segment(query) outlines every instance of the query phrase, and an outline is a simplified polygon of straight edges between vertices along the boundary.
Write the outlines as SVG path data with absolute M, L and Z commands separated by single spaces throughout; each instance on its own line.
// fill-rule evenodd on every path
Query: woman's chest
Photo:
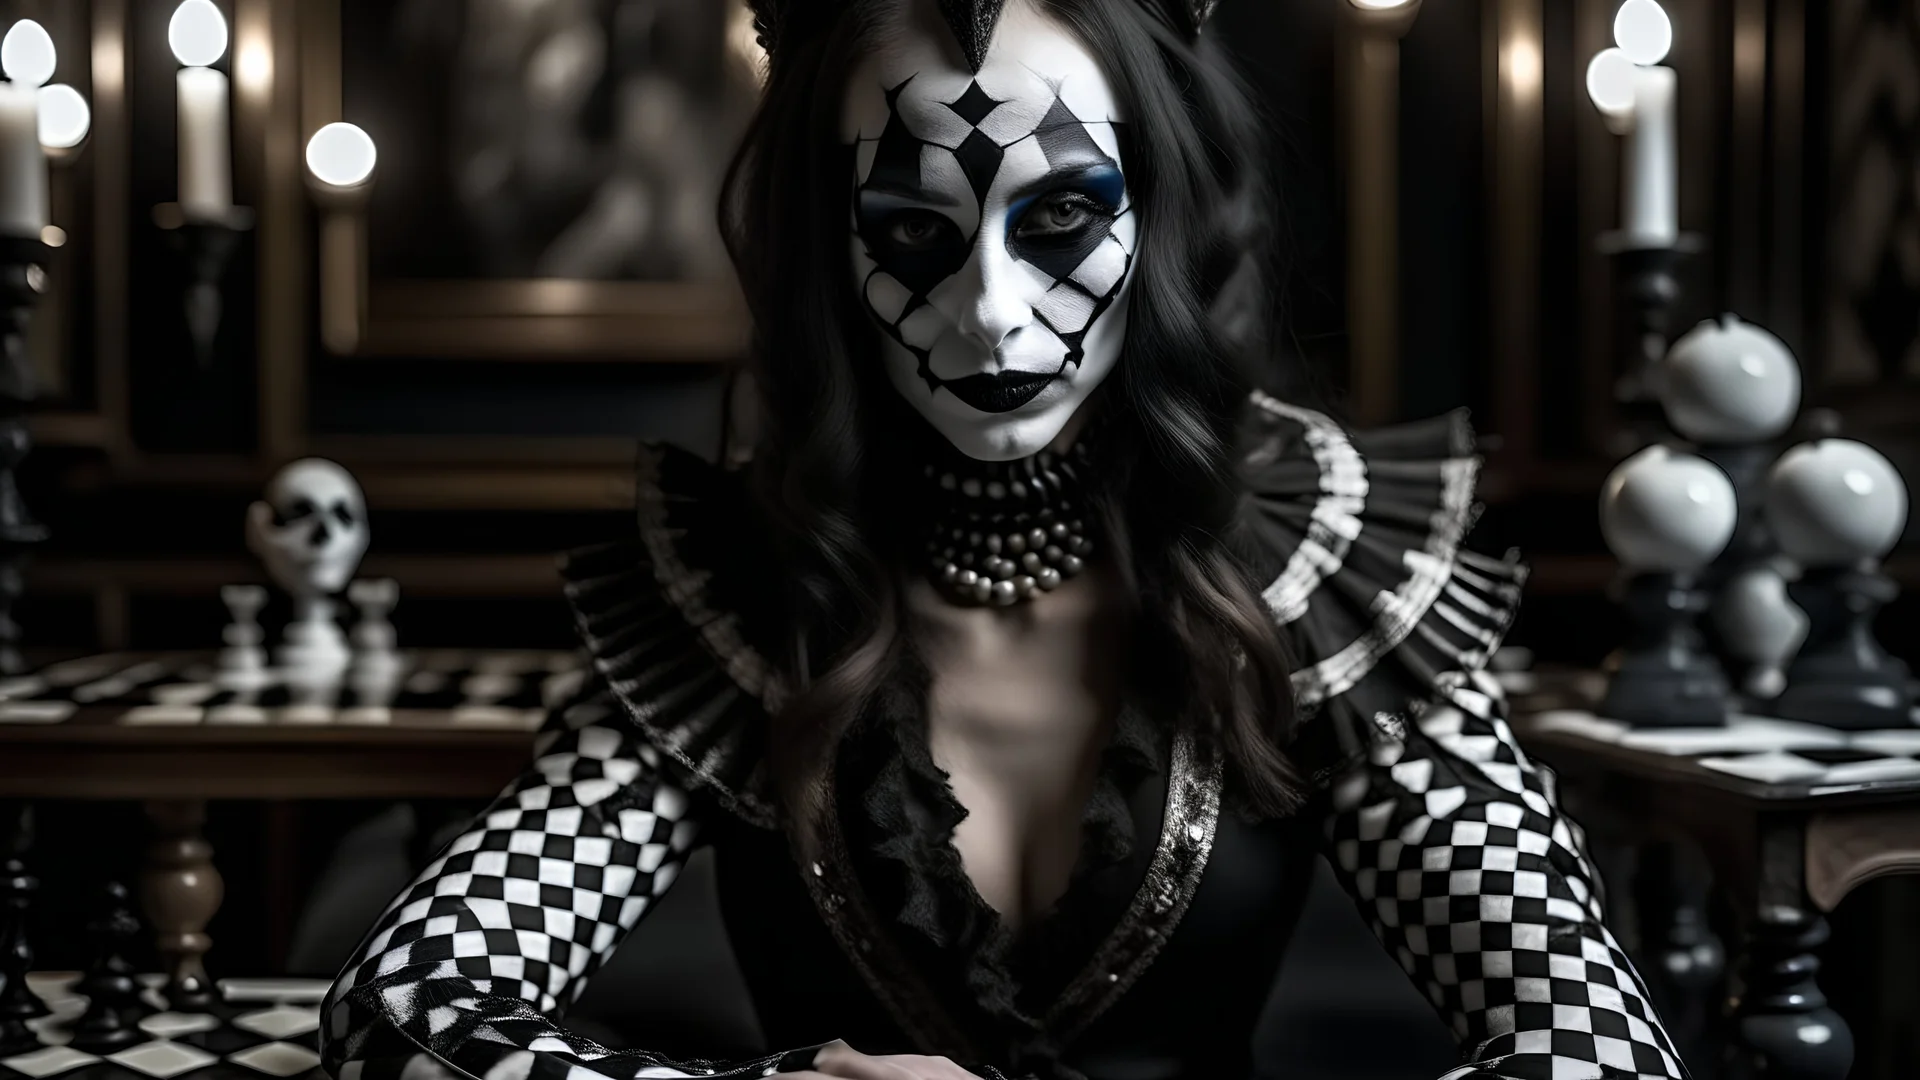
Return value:
M 769 1045 L 795 1045 L 841 1037 L 868 1052 L 943 1052 L 936 1028 L 964 1032 L 973 1049 L 970 1061 L 999 1064 L 1037 1053 L 1055 1056 L 1095 1080 L 1123 1073 L 1144 1078 L 1231 1075 L 1245 1070 L 1227 1057 L 1242 1052 L 1278 966 L 1312 870 L 1313 841 L 1296 822 L 1251 826 L 1228 819 L 1215 823 L 1203 866 L 1162 857 L 1168 849 L 1143 836 L 1145 874 L 1118 885 L 1075 885 L 1104 891 L 1106 901 L 1083 905 L 1082 935 L 1058 942 L 1066 965 L 1061 987 L 1032 1012 L 1008 1008 L 1001 983 L 982 977 L 979 957 L 960 941 L 937 947 L 886 902 L 871 894 L 831 906 L 812 899 L 808 866 L 796 866 L 782 835 L 740 826 L 716 837 L 720 900 L 733 946 L 755 1001 Z M 909 970 L 904 978 L 888 964 L 904 956 Z M 1166 831 L 1185 830 L 1193 823 L 1183 817 Z M 946 886 L 931 878 L 921 884 L 936 893 Z M 1134 951 L 1142 941 L 1153 943 L 1145 956 Z

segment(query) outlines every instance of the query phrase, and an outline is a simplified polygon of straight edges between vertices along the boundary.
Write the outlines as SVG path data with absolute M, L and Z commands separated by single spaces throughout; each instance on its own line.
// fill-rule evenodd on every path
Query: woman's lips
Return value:
M 1050 383 L 1059 377 L 1059 372 L 1045 373 L 1003 371 L 995 373 L 983 373 L 956 380 L 945 380 L 940 384 L 963 402 L 977 410 L 988 413 L 1003 413 L 1015 410 L 1029 403 Z

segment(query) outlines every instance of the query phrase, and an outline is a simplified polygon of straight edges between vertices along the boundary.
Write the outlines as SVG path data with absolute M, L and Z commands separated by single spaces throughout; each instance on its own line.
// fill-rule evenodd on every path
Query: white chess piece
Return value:
M 1632 456 L 1615 468 L 1602 488 L 1600 519 L 1604 540 L 1623 565 L 1635 571 L 1697 572 L 1720 554 L 1733 534 L 1736 506 L 1732 485 L 1723 471 L 1704 459 L 1653 445 Z
M 266 589 L 257 585 L 229 585 L 221 588 L 221 598 L 233 619 L 223 630 L 224 647 L 219 653 L 216 681 L 224 689 L 238 691 L 259 690 L 270 682 L 263 645 L 265 635 L 257 619 L 267 600 Z
M 1785 432 L 1798 411 L 1803 383 L 1798 365 L 1783 341 L 1766 330 L 1727 313 L 1716 319 L 1703 321 L 1676 341 L 1655 373 L 1660 399 L 1670 423 L 1683 436 L 1701 444 L 1736 444 L 1772 440 Z
M 335 597 L 347 584 L 368 547 L 369 535 L 364 498 L 356 480 L 341 465 L 321 459 L 304 459 L 285 466 L 269 483 L 264 499 L 249 506 L 247 525 L 248 546 L 266 565 L 271 577 L 294 598 L 294 613 L 274 660 L 290 681 L 304 685 L 338 679 L 351 658 L 335 617 Z
M 1716 595 L 1712 611 L 1713 624 L 1728 653 L 1753 665 L 1744 678 L 1741 689 L 1750 696 L 1767 700 L 1778 695 L 1785 686 L 1785 666 L 1804 642 L 1809 626 L 1808 617 L 1788 598 L 1786 575 L 1778 565 L 1763 563 L 1744 569 L 1728 578 Z
M 1890 551 L 1906 527 L 1909 495 L 1900 475 L 1882 454 L 1867 445 L 1847 439 L 1825 438 L 1795 446 L 1776 463 L 1769 476 L 1766 515 L 1784 553 L 1805 567 L 1851 566 L 1876 562 Z
M 396 633 L 388 617 L 398 601 L 398 585 L 391 578 L 354 581 L 348 588 L 349 599 L 359 611 L 359 618 L 351 630 L 353 654 L 347 680 L 363 698 L 372 699 L 390 697 L 404 667 L 396 647 Z

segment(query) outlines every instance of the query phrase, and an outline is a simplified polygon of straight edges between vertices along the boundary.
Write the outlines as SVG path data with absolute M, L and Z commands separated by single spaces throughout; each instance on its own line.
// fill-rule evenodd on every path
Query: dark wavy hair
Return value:
M 1296 809 L 1303 791 L 1284 749 L 1294 715 L 1288 650 L 1229 545 L 1241 496 L 1233 452 L 1252 382 L 1270 341 L 1271 297 L 1263 278 L 1273 237 L 1259 116 L 1242 84 L 1210 44 L 1190 42 L 1139 3 L 1120 0 L 1031 0 L 1072 32 L 1098 57 L 1128 116 L 1124 168 L 1142 224 L 1123 357 L 1087 405 L 1098 406 L 1107 461 L 1092 510 L 1138 605 L 1138 657 L 1154 674 L 1146 680 L 1162 714 L 1216 736 L 1226 752 L 1233 801 L 1245 813 L 1274 817 Z M 788 26 L 769 72 L 766 94 L 727 176 L 719 217 L 754 321 L 747 370 L 757 388 L 760 428 L 749 475 L 792 593 L 791 634 L 780 657 L 792 691 L 768 735 L 771 773 L 786 809 L 804 822 L 834 747 L 886 686 L 917 669 L 897 574 L 918 570 L 914 537 L 899 532 L 901 443 L 928 433 L 883 376 L 878 330 L 856 296 L 849 264 L 852 155 L 839 138 L 845 78 L 896 0 L 869 0 L 816 27 Z

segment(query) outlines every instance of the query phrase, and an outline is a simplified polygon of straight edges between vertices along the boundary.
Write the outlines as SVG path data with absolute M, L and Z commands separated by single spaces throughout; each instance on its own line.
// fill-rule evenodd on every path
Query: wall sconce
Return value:
M 254 225 L 252 208 L 233 205 L 229 120 L 230 83 L 225 73 L 210 67 L 225 55 L 230 41 L 225 17 L 211 0 L 183 0 L 169 20 L 168 42 L 181 68 L 176 76 L 177 108 L 178 202 L 156 205 L 153 217 L 185 264 L 186 282 L 183 291 L 183 314 L 197 364 L 203 370 L 212 365 L 215 340 L 223 313 L 222 278 L 243 237 Z
M 350 123 L 338 122 L 325 125 L 310 138 L 305 153 L 307 187 L 320 213 L 319 258 L 321 281 L 321 308 L 319 316 L 322 341 L 330 351 L 343 356 L 356 351 L 364 330 L 366 315 L 366 210 L 373 186 L 378 157 L 374 142 L 364 130 Z
M 1389 422 L 1398 409 L 1399 356 L 1398 173 L 1400 39 L 1410 30 L 1420 12 L 1421 0 L 1348 0 L 1349 27 L 1346 76 L 1347 220 L 1348 250 L 1347 297 L 1351 407 L 1356 422 L 1369 425 Z

